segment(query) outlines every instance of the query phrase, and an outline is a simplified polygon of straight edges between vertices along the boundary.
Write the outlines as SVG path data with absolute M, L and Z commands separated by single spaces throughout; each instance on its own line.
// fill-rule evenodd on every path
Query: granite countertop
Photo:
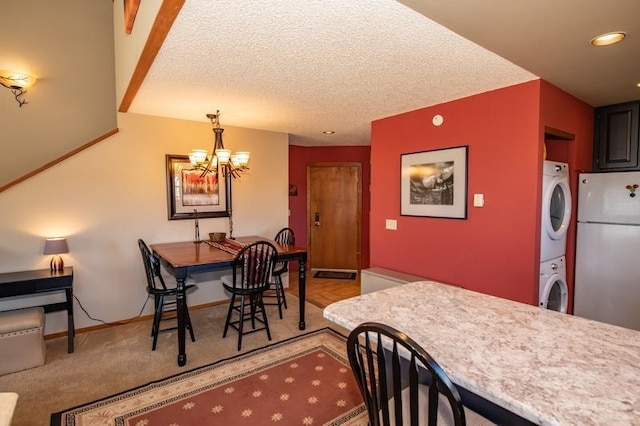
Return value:
M 431 281 L 419 281 L 379 291 L 331 304 L 323 311 L 326 318 L 350 330 L 363 322 L 374 321 L 388 324 L 404 332 L 421 345 L 445 370 L 455 383 L 535 423 L 542 425 L 640 425 L 640 332 L 564 314 Z

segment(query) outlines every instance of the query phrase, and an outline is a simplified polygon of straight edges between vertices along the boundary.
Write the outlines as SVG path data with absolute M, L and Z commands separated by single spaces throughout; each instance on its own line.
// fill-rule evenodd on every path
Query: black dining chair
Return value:
M 263 298 L 269 300 L 276 300 L 269 302 L 265 300 L 264 305 L 277 305 L 278 307 L 280 319 L 283 319 L 282 306 L 287 309 L 286 295 L 285 294 L 282 278 L 282 274 L 288 271 L 288 261 L 280 261 L 282 262 L 277 262 L 272 273 L 272 278 L 270 281 L 268 291 L 264 293 Z M 294 231 L 290 228 L 282 228 L 276 235 L 274 239 L 277 243 L 284 245 L 295 245 L 295 236 Z
M 366 406 L 371 426 L 409 425 L 413 426 L 442 424 L 459 426 L 466 425 L 493 425 L 490 421 L 463 406 L 459 392 L 438 363 L 421 347 L 407 335 L 387 325 L 373 322 L 358 325 L 350 334 L 347 343 L 347 350 L 350 364 Z
M 146 290 L 150 297 L 153 297 L 154 303 L 154 315 L 152 325 L 151 336 L 153 337 L 152 350 L 155 351 L 157 345 L 158 335 L 160 332 L 173 330 L 177 329 L 177 324 L 169 327 L 161 328 L 161 321 L 177 321 L 176 299 L 177 293 L 177 287 L 168 287 L 161 273 L 161 268 L 159 260 L 153 256 L 148 246 L 142 239 L 138 239 L 138 245 L 141 253 L 145 271 L 147 283 Z M 192 342 L 195 342 L 195 337 L 187 306 L 185 322 L 186 327 L 189 331 Z M 185 299 L 186 297 L 186 291 L 196 287 L 195 284 L 187 284 L 185 287 Z
M 231 294 L 231 298 L 222 338 L 226 337 L 229 326 L 238 329 L 238 350 L 241 350 L 242 340 L 243 335 L 266 329 L 268 340 L 271 341 L 271 336 L 263 300 L 263 293 L 268 289 L 277 254 L 277 250 L 274 245 L 266 241 L 258 241 L 244 247 L 235 257 L 232 264 L 232 275 L 221 276 L 221 280 L 224 287 Z M 238 320 L 231 321 L 233 311 L 238 312 Z M 243 324 L 247 321 L 251 321 L 251 328 L 247 330 Z M 256 322 L 262 323 L 261 327 L 256 328 Z

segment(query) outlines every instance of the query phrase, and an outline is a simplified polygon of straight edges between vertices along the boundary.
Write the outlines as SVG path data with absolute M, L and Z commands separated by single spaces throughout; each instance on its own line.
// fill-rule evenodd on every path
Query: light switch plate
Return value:
M 473 203 L 474 207 L 483 207 L 484 205 L 484 194 L 474 194 L 474 198 Z
M 397 230 L 397 222 L 396 220 L 388 219 L 386 221 L 386 229 L 391 230 Z

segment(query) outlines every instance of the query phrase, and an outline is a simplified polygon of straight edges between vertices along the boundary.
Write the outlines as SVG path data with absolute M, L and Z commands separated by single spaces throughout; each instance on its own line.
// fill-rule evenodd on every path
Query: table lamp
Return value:
M 50 267 L 51 271 L 60 271 L 64 268 L 64 264 L 63 260 L 58 254 L 69 252 L 66 238 L 50 238 L 45 241 L 44 251 L 44 255 L 51 254 L 55 255 L 51 257 Z

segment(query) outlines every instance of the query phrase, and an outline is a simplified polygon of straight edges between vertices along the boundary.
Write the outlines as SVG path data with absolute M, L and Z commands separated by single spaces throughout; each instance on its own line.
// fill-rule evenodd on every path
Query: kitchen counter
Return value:
M 456 384 L 534 423 L 544 425 L 640 425 L 640 332 L 572 316 L 431 281 L 419 281 L 330 304 L 323 312 L 326 318 L 350 330 L 363 322 L 374 321 L 388 324 L 406 333 L 432 355 Z

